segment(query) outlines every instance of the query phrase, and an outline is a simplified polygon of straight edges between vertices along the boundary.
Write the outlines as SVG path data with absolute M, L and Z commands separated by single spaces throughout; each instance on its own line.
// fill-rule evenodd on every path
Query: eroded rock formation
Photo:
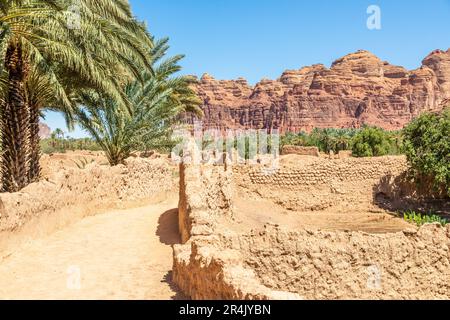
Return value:
M 206 74 L 200 80 L 195 88 L 203 102 L 204 117 L 203 122 L 206 128 L 256 129 L 267 128 L 277 128 L 283 131 L 308 131 L 316 127 L 324 128 L 329 127 L 359 127 L 364 124 L 376 125 L 388 129 L 399 129 L 423 112 L 428 111 L 440 110 L 445 100 L 450 98 L 450 49 L 446 51 L 436 50 L 424 59 L 421 68 L 412 71 L 384 62 L 370 52 L 361 50 L 334 61 L 330 69 L 320 64 L 284 72 L 278 80 L 262 80 L 253 87 L 249 85 L 245 79 L 229 80 L 217 80 Z M 190 117 L 187 122 L 192 123 L 195 119 Z
M 50 127 L 46 124 L 41 122 L 40 124 L 39 122 L 39 135 L 41 139 L 47 139 L 51 137 L 51 131 Z

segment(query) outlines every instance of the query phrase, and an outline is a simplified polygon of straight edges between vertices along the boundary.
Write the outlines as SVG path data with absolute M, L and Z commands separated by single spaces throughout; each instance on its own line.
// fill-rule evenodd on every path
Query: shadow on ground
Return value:
M 376 205 L 385 210 L 397 213 L 409 210 L 413 210 L 417 212 L 426 214 L 430 213 L 437 214 L 446 218 L 450 218 L 450 199 L 444 192 L 433 189 L 432 184 L 426 181 L 421 183 L 414 182 L 409 178 L 407 172 L 397 176 L 387 175 L 380 180 L 373 188 L 373 200 Z
M 164 277 L 162 281 L 163 282 L 167 283 L 171 289 L 175 294 L 171 298 L 171 299 L 176 300 L 191 300 L 185 295 L 184 295 L 177 285 L 173 282 L 173 272 L 171 271 L 169 271 Z
M 156 234 L 159 238 L 161 243 L 168 245 L 180 244 L 181 240 L 178 229 L 178 209 L 176 208 L 167 211 L 162 214 L 159 219 Z
M 179 234 L 178 225 L 178 207 L 167 211 L 162 214 L 159 219 L 156 234 L 158 236 L 161 243 L 172 246 L 176 244 L 181 244 L 181 238 Z M 171 289 L 175 293 L 171 298 L 175 300 L 188 300 L 188 297 L 184 295 L 178 287 L 173 281 L 173 273 L 174 272 L 170 271 L 166 274 L 165 274 L 161 282 L 167 283 Z

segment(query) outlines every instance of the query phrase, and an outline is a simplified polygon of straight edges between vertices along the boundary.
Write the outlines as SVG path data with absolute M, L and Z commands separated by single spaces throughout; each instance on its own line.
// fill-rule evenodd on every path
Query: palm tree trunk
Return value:
M 27 66 L 20 45 L 16 43 L 10 43 L 6 52 L 5 65 L 9 75 L 9 80 L 7 97 L 5 105 L 2 111 L 0 122 L 2 133 L 1 141 L 2 145 L 1 163 L 2 185 L 2 190 L 6 192 L 16 192 L 20 190 L 28 184 L 27 169 L 27 147 L 29 119 L 29 115 L 26 102 L 25 87 L 24 83 L 27 71 Z
M 29 142 L 29 159 L 28 182 L 31 183 L 38 181 L 40 176 L 41 170 L 39 161 L 40 159 L 40 148 L 39 125 L 39 105 L 31 100 L 29 106 L 29 135 L 30 133 Z

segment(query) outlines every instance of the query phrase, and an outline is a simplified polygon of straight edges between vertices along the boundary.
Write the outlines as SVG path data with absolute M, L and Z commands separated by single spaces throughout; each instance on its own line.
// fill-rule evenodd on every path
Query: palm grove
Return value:
M 0 108 L 1 160 L 2 191 L 15 192 L 38 180 L 40 174 L 39 121 L 42 110 L 54 110 L 63 113 L 69 128 L 78 123 L 87 130 L 104 151 L 112 165 L 120 163 L 137 148 L 145 149 L 170 143 L 170 128 L 178 113 L 186 111 L 200 113 L 199 102 L 190 86 L 191 78 L 175 76 L 180 69 L 179 62 L 182 56 L 166 58 L 168 46 L 167 39 L 155 40 L 148 32 L 145 25 L 134 18 L 127 0 L 0 0 Z

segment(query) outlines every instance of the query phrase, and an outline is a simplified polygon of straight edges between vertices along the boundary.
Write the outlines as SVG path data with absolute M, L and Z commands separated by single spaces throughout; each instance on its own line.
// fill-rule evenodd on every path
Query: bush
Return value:
M 329 153 L 333 150 L 334 154 L 344 150 L 352 150 L 356 157 L 367 157 L 389 155 L 396 155 L 402 153 L 402 137 L 401 132 L 395 131 L 387 131 L 380 128 L 372 127 L 365 127 L 361 129 L 334 129 L 336 128 L 322 129 L 316 128 L 310 134 L 302 132 L 297 134 L 292 133 L 288 133 L 281 138 L 281 148 L 286 145 L 303 146 L 307 147 L 312 146 L 318 147 L 321 152 Z
M 426 224 L 434 223 L 438 223 L 445 227 L 448 223 L 449 222 L 445 219 L 437 215 L 433 214 L 423 215 L 414 211 L 408 211 L 404 213 L 404 220 L 407 222 L 414 223 L 419 227 Z
M 361 131 L 357 133 L 353 139 L 352 148 L 353 156 L 358 157 L 372 157 L 383 156 L 391 154 L 395 154 L 394 142 L 391 133 L 380 128 L 372 127 L 364 127 Z
M 73 151 L 77 150 L 98 151 L 102 150 L 99 145 L 89 138 L 76 139 L 70 138 L 65 139 L 54 137 L 47 139 L 42 139 L 40 142 L 40 147 L 43 154 L 60 153 L 64 153 L 69 150 Z
M 357 133 L 357 129 L 322 129 L 316 128 L 309 134 L 302 132 L 297 134 L 289 133 L 282 137 L 281 142 L 281 147 L 288 145 L 312 147 L 318 147 L 321 152 L 328 153 L 332 151 L 337 154 L 340 151 L 351 149 L 352 137 Z
M 406 127 L 403 132 L 404 140 L 404 150 L 414 174 L 417 178 L 424 177 L 431 178 L 436 189 L 445 191 L 450 197 L 450 108 L 446 108 L 441 114 L 434 114 L 430 113 L 420 116 Z

